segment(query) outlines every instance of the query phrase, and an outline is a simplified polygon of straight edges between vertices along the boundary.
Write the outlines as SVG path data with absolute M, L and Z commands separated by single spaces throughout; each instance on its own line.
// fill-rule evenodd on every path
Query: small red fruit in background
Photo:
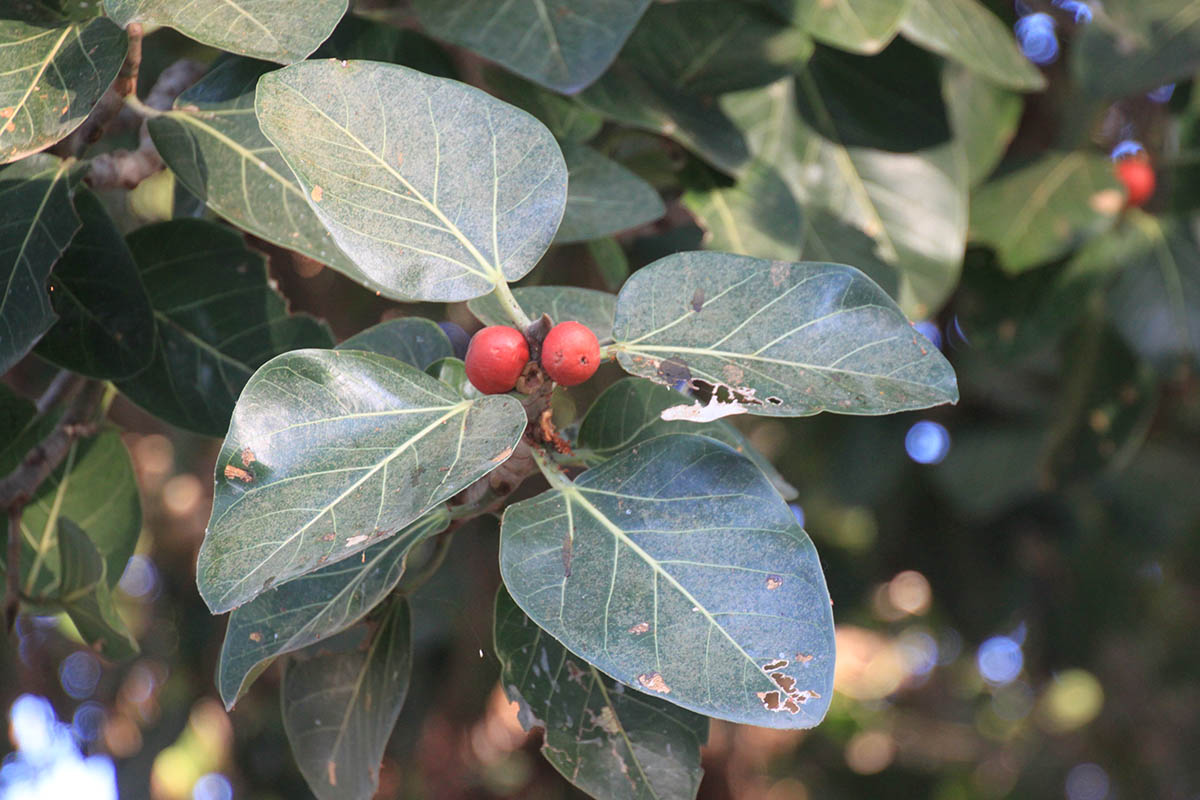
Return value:
M 597 337 L 587 326 L 575 321 L 566 321 L 554 326 L 546 336 L 542 344 L 541 363 L 547 374 L 556 382 L 564 386 L 573 386 L 582 383 L 592 377 L 600 363 L 600 352 Z
M 1143 157 L 1134 157 L 1121 158 L 1115 165 L 1116 175 L 1126 189 L 1127 196 L 1126 207 L 1142 207 L 1154 194 L 1156 183 L 1154 171 L 1148 160 Z
M 514 328 L 503 326 L 488 326 L 477 332 L 470 341 L 465 358 L 466 375 L 473 386 L 484 394 L 496 394 L 512 391 L 530 357 L 527 342 L 522 334 Z

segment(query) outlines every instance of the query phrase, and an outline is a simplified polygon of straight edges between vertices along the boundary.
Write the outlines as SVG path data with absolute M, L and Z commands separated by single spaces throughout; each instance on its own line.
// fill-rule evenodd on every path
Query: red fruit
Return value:
M 591 378 L 600 365 L 600 352 L 597 337 L 587 326 L 575 321 L 566 321 L 554 326 L 546 336 L 542 345 L 541 362 L 544 369 L 554 381 L 565 386 L 577 385 Z
M 1140 207 L 1146 203 L 1154 193 L 1156 184 L 1154 171 L 1148 161 L 1142 158 L 1131 157 L 1119 160 L 1115 166 L 1115 171 L 1118 178 L 1125 186 L 1127 194 L 1126 207 Z
M 524 336 L 514 328 L 503 326 L 490 326 L 478 331 L 470 341 L 465 358 L 466 375 L 473 386 L 484 394 L 496 394 L 511 391 L 530 358 L 528 346 Z

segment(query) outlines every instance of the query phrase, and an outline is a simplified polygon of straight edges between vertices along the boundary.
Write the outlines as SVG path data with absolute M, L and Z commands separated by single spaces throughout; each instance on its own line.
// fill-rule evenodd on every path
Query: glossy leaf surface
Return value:
M 618 163 L 583 145 L 569 145 L 563 151 L 569 174 L 568 194 L 563 218 L 554 240 L 560 244 L 601 238 L 660 219 L 666 211 L 663 202 L 653 187 Z
M 331 60 L 301 63 L 261 77 L 256 98 L 256 112 L 263 132 L 278 148 L 300 182 L 316 214 L 341 248 L 367 278 L 402 296 L 427 300 L 463 300 L 489 292 L 498 280 L 514 281 L 530 270 L 548 247 L 562 216 L 567 186 L 566 166 L 551 133 L 533 117 L 472 87 L 398 66 L 365 61 L 336 62 Z M 346 108 L 360 109 L 348 116 Z
M 826 411 L 855 414 L 884 414 L 958 401 L 958 392 L 953 370 L 938 350 L 914 330 L 894 302 L 859 270 L 840 264 L 775 262 L 719 253 L 698 252 L 670 255 L 635 273 L 620 292 L 614 325 L 615 351 L 624 370 L 671 386 L 680 381 L 702 381 L 732 391 L 732 399 L 754 415 L 801 416 Z
M 508 507 L 502 520 L 500 564 L 506 587 L 527 615 L 567 648 L 625 685 L 697 712 L 731 721 L 778 728 L 810 728 L 822 719 L 831 697 L 834 641 L 830 602 L 815 548 L 758 467 L 726 446 L 706 437 L 675 434 L 656 438 L 534 498 Z
M 541 752 L 565 778 L 594 797 L 648 800 L 655 798 L 689 800 L 696 795 L 702 773 L 699 748 L 708 736 L 707 719 L 647 694 L 630 691 L 563 647 L 525 615 L 502 586 L 496 598 L 494 633 L 496 652 L 501 664 L 501 682 L 509 699 L 520 704 L 519 720 L 527 730 L 537 725 L 546 729 Z
M 413 367 L 388 357 L 356 350 L 305 350 L 280 355 L 258 370 L 242 392 L 217 463 L 217 484 L 213 511 L 199 555 L 197 582 L 202 596 L 215 614 L 235 608 L 271 587 L 353 555 L 406 526 L 506 460 L 527 424 L 519 401 L 504 394 L 466 401 L 446 386 Z

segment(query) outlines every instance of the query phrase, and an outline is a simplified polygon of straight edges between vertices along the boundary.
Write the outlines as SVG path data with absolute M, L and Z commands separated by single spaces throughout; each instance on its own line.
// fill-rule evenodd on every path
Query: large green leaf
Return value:
M 1048 154 L 1022 169 L 1005 174 L 982 185 L 973 195 L 971 205 L 971 239 L 993 246 L 1003 267 L 1009 273 L 1019 273 L 1066 254 L 1093 236 L 1110 228 L 1123 206 L 1123 196 L 1109 160 L 1102 156 L 1076 152 Z
M 629 377 L 617 381 L 604 390 L 588 409 L 579 426 L 576 453 L 592 465 L 599 464 L 646 440 L 670 433 L 691 433 L 704 435 L 726 444 L 755 463 L 785 499 L 794 499 L 798 493 L 763 455 L 754 448 L 744 434 L 728 422 L 719 420 L 698 427 L 695 422 L 661 419 L 661 413 L 667 409 L 691 402 L 686 396 L 660 385 L 637 378 Z
M 706 383 L 723 390 L 713 401 L 727 401 L 729 411 L 782 416 L 803 416 L 825 411 L 853 414 L 887 414 L 958 401 L 954 372 L 939 350 L 918 333 L 882 289 L 854 267 L 824 263 L 790 263 L 708 252 L 695 252 L 670 255 L 633 274 L 618 297 L 612 348 L 626 371 L 669 385 L 681 382 Z
M 236 608 L 271 587 L 353 555 L 401 529 L 499 465 L 510 456 L 527 422 L 518 400 L 502 394 L 469 401 L 414 367 L 384 356 L 357 350 L 304 350 L 281 355 L 261 367 L 243 389 L 217 462 L 217 481 L 212 514 L 199 555 L 197 583 L 201 594 L 214 614 Z
M 804 216 L 788 186 L 772 166 L 758 161 L 731 186 L 719 186 L 706 175 L 699 176 L 683 197 L 684 204 L 705 231 L 704 246 L 710 249 L 738 254 L 792 261 L 800 259 L 805 236 Z
M 917 44 L 961 64 L 998 85 L 1020 91 L 1037 91 L 1045 88 L 1046 82 L 1039 70 L 1022 54 L 1010 29 L 977 0 L 912 0 L 912 4 L 899 29 L 905 37 Z
M 338 633 L 355 624 L 391 592 L 404 574 L 407 556 L 414 546 L 446 528 L 450 519 L 443 505 L 385 541 L 373 545 L 363 552 L 361 559 L 346 559 L 290 581 L 263 593 L 231 613 L 221 652 L 216 684 L 227 708 L 231 708 L 255 680 L 277 657 L 300 649 Z
M 68 183 L 68 163 L 47 155 L 39 155 L 0 171 L 0 208 L 5 209 L 0 221 L 0 278 L 3 288 L 0 298 L 0 375 L 23 357 L 56 320 L 46 285 L 52 266 L 65 250 L 81 223 L 72 205 Z
M 224 434 L 238 394 L 255 369 L 276 354 L 297 348 L 332 346 L 332 339 L 326 327 L 310 316 L 288 314 L 285 301 L 268 283 L 264 257 L 246 247 L 241 235 L 228 227 L 197 219 L 179 219 L 139 228 L 127 240 L 148 292 L 157 322 L 157 352 L 149 368 L 117 385 L 125 395 L 151 413 L 179 427 L 216 437 Z
M 150 301 L 125 241 L 99 199 L 89 191 L 82 189 L 76 192 L 74 203 L 83 225 L 55 267 L 50 283 L 52 302 L 59 319 L 38 344 L 36 352 L 39 356 L 64 368 L 98 379 L 117 379 L 131 376 L 148 366 L 154 356 L 155 340 L 155 321 Z
M 56 550 L 59 560 L 58 573 L 61 579 L 57 590 L 58 596 L 53 605 L 61 607 L 67 614 L 85 643 L 107 659 L 117 661 L 132 657 L 138 653 L 139 648 L 113 603 L 110 586 L 116 582 L 115 576 L 110 581 L 100 580 L 105 571 L 105 566 L 90 536 L 71 520 L 61 516 L 57 522 Z
M 567 169 L 552 135 L 535 118 L 472 87 L 398 66 L 366 61 L 311 61 L 264 75 L 259 82 L 255 108 L 262 130 L 278 148 L 301 183 L 312 206 L 337 243 L 369 279 L 403 296 L 427 300 L 463 300 L 489 292 L 499 281 L 515 281 L 531 269 L 552 241 L 566 203 Z
M 135 22 L 171 26 L 193 39 L 223 50 L 286 64 L 303 59 L 313 52 L 331 33 L 347 9 L 347 0 L 293 0 L 281 3 L 277 0 L 191 0 L 185 3 L 174 0 L 103 0 L 108 14 L 122 26 Z
M 666 207 L 653 187 L 621 165 L 587 146 L 575 144 L 565 146 L 563 151 L 569 174 L 568 192 L 564 214 L 554 240 L 560 244 L 600 238 L 651 222 L 663 216 Z
M 34 403 L 12 391 L 6 384 L 0 383 L 0 479 L 8 475 L 19 465 L 29 451 L 52 431 L 58 420 L 57 414 L 51 413 L 39 416 Z
M 769 4 L 803 25 L 808 32 L 820 42 L 846 50 L 866 54 L 873 54 L 883 50 L 895 36 L 911 5 L 913 0 L 768 0 Z
M 703 771 L 700 765 L 700 746 L 708 737 L 708 720 L 653 696 L 629 691 L 571 652 L 531 621 L 501 586 L 495 604 L 494 641 L 501 668 L 500 679 L 509 699 L 520 704 L 519 720 L 527 730 L 537 725 L 546 729 L 541 752 L 562 775 L 591 796 L 615 800 L 694 799 Z
M 405 317 L 385 321 L 364 330 L 340 343 L 336 348 L 340 350 L 365 350 L 394 358 L 423 371 L 438 359 L 454 356 L 454 349 L 448 337 L 436 323 L 423 317 Z
M 831 699 L 835 639 L 829 598 L 815 548 L 773 487 L 751 461 L 708 437 L 674 434 L 655 438 L 585 473 L 572 484 L 563 478 L 540 496 L 508 507 L 502 520 L 500 562 L 504 584 L 525 613 L 567 648 L 622 683 L 703 714 L 732 721 L 778 728 L 810 727 L 820 722 Z
M 1023 102 L 1019 95 L 1001 88 L 963 67 L 948 64 L 942 75 L 942 93 L 955 137 L 960 140 L 966 156 L 968 186 L 975 187 L 984 181 L 1001 161 L 1015 134 L 1022 114 Z
M 423 26 L 433 35 L 466 47 L 537 83 L 563 93 L 574 93 L 592 83 L 612 62 L 651 0 L 556 0 L 551 8 L 542 0 L 459 0 L 449 3 L 438 0 L 415 0 L 414 7 Z
M 386 745 L 406 697 L 412 665 L 412 626 L 407 602 L 399 598 L 390 605 L 364 649 L 338 653 L 316 653 L 305 659 L 295 659 L 286 670 L 281 688 L 284 727 L 298 766 L 315 795 L 322 800 L 370 800 L 378 788 L 380 765 Z
M 124 31 L 105 18 L 59 25 L 47 25 L 9 18 L 0 20 L 0 164 L 14 161 L 36 152 L 63 138 L 81 124 L 116 76 L 126 54 L 127 41 Z
M 1086 92 L 1098 97 L 1121 97 L 1139 93 L 1192 76 L 1200 66 L 1200 17 L 1192 0 L 1105 0 L 1102 14 L 1098 14 L 1094 24 L 1086 25 L 1072 48 L 1071 70 Z
M 20 528 L 25 545 L 21 558 L 24 593 L 42 596 L 56 592 L 62 577 L 56 569 L 61 557 L 58 552 L 59 522 L 65 517 L 84 529 L 105 564 L 105 582 L 108 587 L 116 586 L 136 545 L 142 523 L 140 498 L 131 460 L 119 434 L 114 430 L 106 430 L 96 437 L 72 443 L 64 463 L 44 481 L 23 511 Z
M 513 292 L 515 298 L 529 316 L 535 320 L 546 314 L 556 323 L 571 320 L 578 321 L 590 328 L 602 342 L 612 337 L 612 325 L 616 304 L 616 296 L 607 292 L 576 287 L 546 286 L 516 288 Z M 479 320 L 487 325 L 507 325 L 512 323 L 497 299 L 492 294 L 469 301 L 468 307 Z

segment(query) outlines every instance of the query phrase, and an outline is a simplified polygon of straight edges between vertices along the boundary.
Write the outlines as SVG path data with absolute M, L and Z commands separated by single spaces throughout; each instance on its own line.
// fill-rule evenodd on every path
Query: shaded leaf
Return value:
M 700 765 L 700 746 L 708 737 L 707 719 L 642 692 L 631 692 L 567 650 L 523 613 L 502 586 L 496 597 L 494 632 L 496 652 L 501 664 L 501 681 L 509 700 L 520 704 L 519 718 L 526 731 L 537 725 L 546 729 L 541 752 L 562 775 L 591 796 L 606 798 L 674 798 L 691 800 L 696 795 L 703 771 Z
M 138 228 L 127 239 L 153 306 L 157 325 L 157 352 L 149 368 L 117 385 L 126 396 L 149 412 L 181 428 L 212 436 L 223 435 L 239 392 L 258 366 L 278 353 L 297 348 L 332 345 L 327 327 L 308 315 L 289 315 L 283 297 L 269 286 L 264 257 L 246 247 L 241 235 L 226 226 L 196 219 L 179 219 Z
M 526 425 L 525 411 L 515 398 L 501 394 L 468 401 L 420 370 L 391 358 L 357 350 L 304 350 L 281 355 L 261 367 L 242 391 L 218 460 L 213 512 L 199 553 L 197 582 L 202 596 L 215 614 L 247 602 L 266 589 L 355 554 L 405 526 L 501 464 L 510 455 Z
M 971 205 L 971 235 L 973 240 L 990 245 L 996 250 L 1001 266 L 1010 273 L 1018 273 L 1067 254 L 1091 237 L 1108 229 L 1124 205 L 1123 195 L 1108 158 L 1076 151 L 1067 153 L 1052 153 L 1019 170 L 1005 174 L 982 185 L 974 194 Z
M 365 649 L 345 653 L 315 654 L 304 660 L 294 660 L 285 672 L 280 692 L 284 727 L 298 766 L 310 787 L 320 800 L 370 800 L 379 786 L 379 768 L 386 745 L 406 697 L 412 665 L 411 619 L 407 602 L 400 598 L 390 604 Z
M 566 196 L 566 168 L 554 138 L 536 119 L 471 87 L 399 66 L 376 63 L 322 61 L 299 64 L 262 76 L 257 93 L 256 112 L 264 133 L 278 148 L 301 183 L 313 209 L 340 247 L 369 279 L 403 296 L 428 300 L 463 300 L 488 292 L 500 280 L 514 281 L 529 271 L 549 246 L 560 219 Z M 350 119 L 345 118 L 344 108 L 361 109 Z
M 39 155 L 0 171 L 0 207 L 5 210 L 0 226 L 0 279 L 3 283 L 3 292 L 0 296 L 0 375 L 25 356 L 56 319 L 46 285 L 52 266 L 65 250 L 81 223 L 72 205 L 67 181 L 69 164 L 47 155 Z
M 337 345 L 338 350 L 365 350 L 394 358 L 423 371 L 437 360 L 454 355 L 453 345 L 440 327 L 431 320 L 420 317 L 404 317 L 385 321 L 364 330 Z
M 426 373 L 455 390 L 461 396 L 467 398 L 474 398 L 482 396 L 481 392 L 472 385 L 466 375 L 465 362 L 455 357 L 446 357 L 438 360 L 427 367 Z
M 586 142 L 600 132 L 604 120 L 599 113 L 583 106 L 578 100 L 543 89 L 502 69 L 489 67 L 484 72 L 484 83 L 504 100 L 530 113 L 542 122 L 560 142 Z
M 999 164 L 1016 132 L 1023 108 L 1021 96 L 1000 88 L 962 67 L 947 65 L 942 77 L 942 93 L 955 137 L 961 141 L 966 157 L 968 186 L 974 187 L 983 182 Z
M 774 168 L 758 161 L 738 178 L 733 186 L 721 187 L 705 175 L 695 182 L 702 186 L 694 186 L 683 194 L 683 203 L 705 231 L 704 246 L 710 249 L 738 254 L 792 261 L 800 258 L 805 229 L 804 217 L 789 188 Z
M 612 238 L 605 238 L 588 241 L 586 245 L 589 253 L 596 265 L 597 271 L 605 287 L 613 291 L 618 290 L 630 274 L 629 261 L 619 242 Z
M 104 583 L 99 583 L 94 590 L 62 605 L 82 638 L 94 651 L 111 661 L 119 661 L 131 658 L 140 652 L 140 648 L 117 610 L 112 597 L 112 590 Z
M 901 23 L 900 31 L 908 39 L 921 46 L 958 63 L 1000 86 L 1019 91 L 1039 91 L 1045 88 L 1047 82 L 1040 72 L 1021 52 L 1011 29 L 977 0 L 912 0 L 911 7 Z
M 105 562 L 85 532 L 67 517 L 59 517 L 57 521 L 56 542 L 56 554 L 59 561 L 57 571 L 60 581 L 56 597 L 60 602 L 69 603 L 91 592 L 105 579 Z
M 36 354 L 61 367 L 98 379 L 118 379 L 133 375 L 148 366 L 154 355 L 155 323 L 150 301 L 125 241 L 99 199 L 85 188 L 75 193 L 74 206 L 82 221 L 82 227 L 55 267 L 50 283 L 52 303 L 59 319 L 38 344 Z
M 347 9 L 347 0 L 295 0 L 282 4 L 275 0 L 192 0 L 182 3 L 177 0 L 103 0 L 107 12 L 121 27 L 135 22 L 169 26 L 202 43 L 227 51 L 286 64 L 303 59 L 314 51 L 331 33 Z
M 581 421 L 577 438 L 576 453 L 595 465 L 647 440 L 670 433 L 690 433 L 703 435 L 724 443 L 752 461 L 767 477 L 785 500 L 794 500 L 798 493 L 763 455 L 752 446 L 746 436 L 729 422 L 718 420 L 701 426 L 689 421 L 661 419 L 660 413 L 668 408 L 691 404 L 693 400 L 688 396 L 645 380 L 629 377 L 618 381 L 606 388 L 590 407 Z
M 58 420 L 57 415 L 53 412 L 38 417 L 35 404 L 12 391 L 6 384 L 0 383 L 0 478 L 8 475 L 19 465 L 29 451 L 52 431 Z
M 616 296 L 607 292 L 576 287 L 544 286 L 515 288 L 513 295 L 531 319 L 537 319 L 546 313 L 554 323 L 571 320 L 578 321 L 590 328 L 600 341 L 611 339 L 613 318 L 616 305 Z M 510 325 L 511 321 L 498 301 L 492 294 L 469 301 L 468 308 L 484 325 Z
M 666 210 L 661 198 L 653 187 L 620 164 L 583 145 L 566 145 L 563 151 L 569 174 L 568 192 L 564 214 L 554 240 L 558 244 L 590 240 L 607 236 L 651 222 L 662 217 Z
M 14 161 L 36 152 L 64 138 L 84 120 L 116 76 L 126 54 L 127 40 L 124 31 L 105 18 L 59 25 L 37 23 L 8 18 L 0 20 L 0 164 Z
M 958 401 L 958 392 L 953 370 L 938 350 L 916 331 L 891 299 L 859 270 L 841 264 L 777 262 L 719 253 L 697 252 L 671 255 L 633 274 L 618 296 L 613 349 L 625 371 L 666 384 L 705 382 L 731 393 L 729 398 L 754 415 L 801 416 L 826 411 L 854 414 L 887 414 Z
M 1122 97 L 1148 91 L 1163 85 L 1191 77 L 1200 66 L 1200 19 L 1191 0 L 1111 0 L 1104 3 L 1103 13 L 1091 24 L 1084 26 L 1072 47 L 1071 72 L 1085 91 L 1096 97 Z
M 767 0 L 773 7 L 802 24 L 809 34 L 822 43 L 846 50 L 864 54 L 874 54 L 884 49 L 894 37 L 912 5 L 911 0 L 839 0 L 833 3 L 826 0 Z
M 445 506 L 436 509 L 387 540 L 367 548 L 360 559 L 347 559 L 302 576 L 264 592 L 231 613 L 221 652 L 217 676 L 218 688 L 228 710 L 248 690 L 250 685 L 277 657 L 300 649 L 338 633 L 355 624 L 391 592 L 404 574 L 407 556 L 414 546 L 445 529 L 450 519 Z
M 651 0 L 557 0 L 551 10 L 542 0 L 523 0 L 502 3 L 495 0 L 461 0 L 452 4 L 437 0 L 415 0 L 413 5 L 424 28 L 435 36 L 466 47 L 543 86 L 568 94 L 576 92 L 592 83 L 612 62 Z
M 572 484 L 564 478 L 541 496 L 509 506 L 502 520 L 500 562 L 505 585 L 526 614 L 567 648 L 626 685 L 703 714 L 732 721 L 778 728 L 812 727 L 825 715 L 832 687 L 834 637 L 830 601 L 815 549 L 785 504 L 756 466 L 729 448 L 707 437 L 674 434 L 655 438 L 586 472 Z

